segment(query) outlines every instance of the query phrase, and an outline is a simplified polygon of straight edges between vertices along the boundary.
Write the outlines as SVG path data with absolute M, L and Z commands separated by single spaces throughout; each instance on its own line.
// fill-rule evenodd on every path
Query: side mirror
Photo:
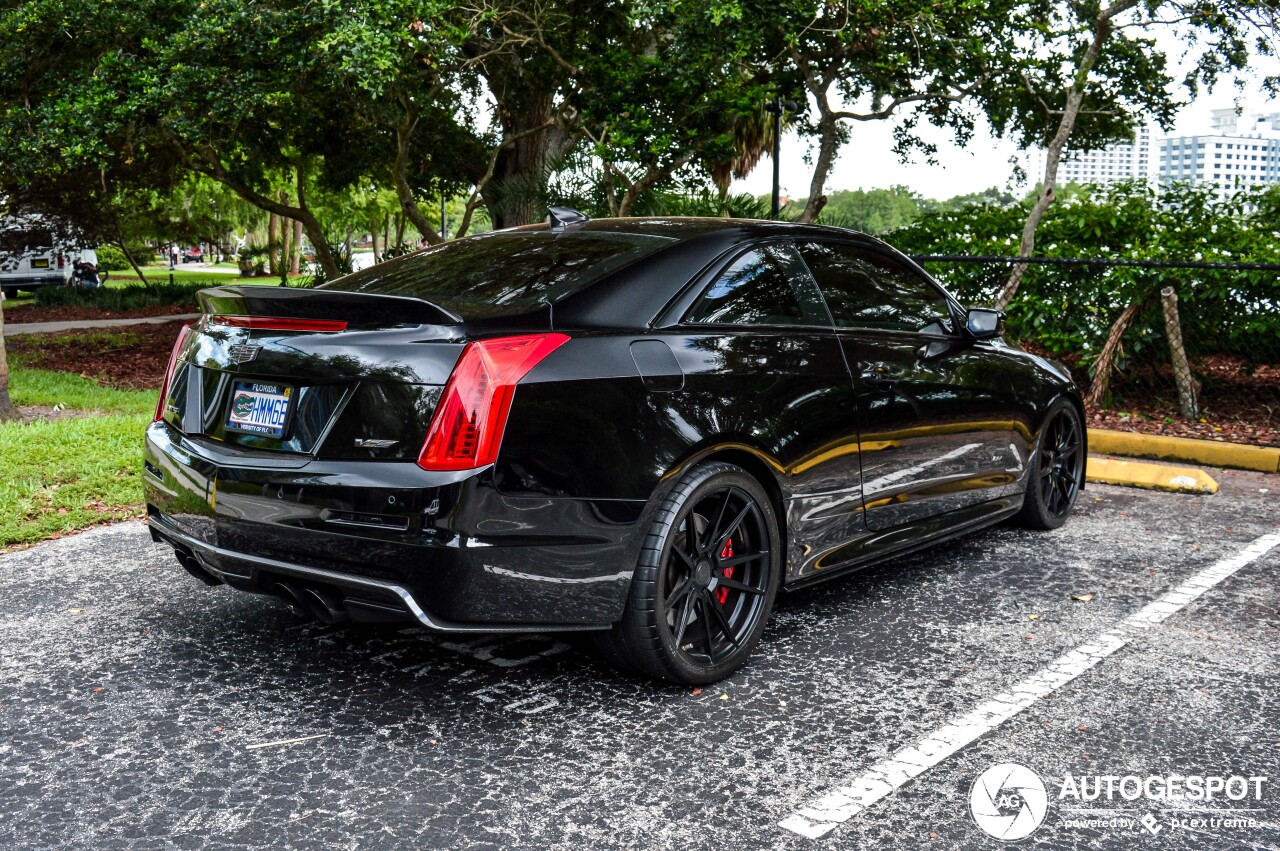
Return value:
M 984 308 L 970 308 L 966 314 L 966 328 L 970 336 L 975 339 L 987 339 L 999 336 L 1004 332 L 1005 324 L 1005 313 L 999 310 Z

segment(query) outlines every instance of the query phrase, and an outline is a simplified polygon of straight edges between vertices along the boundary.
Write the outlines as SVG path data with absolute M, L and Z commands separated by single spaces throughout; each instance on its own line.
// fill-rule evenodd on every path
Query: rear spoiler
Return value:
M 456 325 L 462 323 L 462 318 L 439 306 L 419 298 L 342 291 L 272 286 L 238 285 L 217 287 L 201 290 L 198 294 L 201 312 L 213 315 L 258 316 L 324 320 L 341 320 L 353 326 L 370 325 Z

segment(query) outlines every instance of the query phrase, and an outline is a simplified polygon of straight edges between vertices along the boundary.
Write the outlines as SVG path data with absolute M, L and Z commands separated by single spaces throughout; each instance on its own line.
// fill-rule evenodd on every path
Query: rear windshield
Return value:
M 20 252 L 28 250 L 47 249 L 53 247 L 53 235 L 50 230 L 39 228 L 35 229 L 17 229 L 4 231 L 0 229 L 0 251 L 11 252 Z
M 365 269 L 324 285 L 320 288 L 421 298 L 467 319 L 520 313 L 555 302 L 675 242 L 675 238 L 640 234 L 576 231 L 557 233 L 549 231 L 497 232 L 452 242 Z

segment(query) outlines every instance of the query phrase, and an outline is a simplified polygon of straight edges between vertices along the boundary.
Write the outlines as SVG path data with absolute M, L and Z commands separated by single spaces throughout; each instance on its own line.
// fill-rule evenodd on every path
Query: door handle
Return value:
M 871 384 L 884 388 L 891 388 L 898 383 L 898 378 L 885 364 L 873 364 L 865 367 L 861 373 L 861 378 Z

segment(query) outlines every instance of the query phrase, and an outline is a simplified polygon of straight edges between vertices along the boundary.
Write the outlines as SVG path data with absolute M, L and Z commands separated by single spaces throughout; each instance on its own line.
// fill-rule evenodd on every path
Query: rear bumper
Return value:
M 30 288 L 41 286 L 59 286 L 65 284 L 69 277 L 56 270 L 48 274 L 40 273 L 26 273 L 0 276 L 0 283 L 3 287 Z
M 477 474 L 431 474 L 410 463 L 378 461 L 322 461 L 296 456 L 228 455 L 210 442 L 188 439 L 162 422 L 147 428 L 144 486 L 152 537 L 195 559 L 204 571 L 234 588 L 271 594 L 280 582 L 294 582 L 404 613 L 429 629 L 448 633 L 600 629 L 620 618 L 639 551 L 645 503 L 509 496 L 498 493 L 484 472 Z
M 441 633 L 489 633 L 509 631 L 565 631 L 604 628 L 609 625 L 460 623 L 445 620 L 424 610 L 410 589 L 393 582 L 368 578 L 354 574 L 235 552 L 208 544 L 182 532 L 162 517 L 150 517 L 148 523 L 153 541 L 173 546 L 176 551 L 194 557 L 204 571 L 229 586 L 269 594 L 276 581 L 296 580 L 307 585 L 335 591 L 348 600 L 357 600 L 366 608 L 380 608 L 391 614 L 407 615 L 429 631 Z

